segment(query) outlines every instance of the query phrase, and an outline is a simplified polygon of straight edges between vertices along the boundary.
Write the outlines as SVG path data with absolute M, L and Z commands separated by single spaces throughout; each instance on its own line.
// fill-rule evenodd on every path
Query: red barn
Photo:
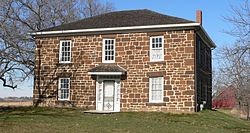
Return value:
M 224 108 L 231 109 L 235 107 L 236 101 L 235 92 L 235 88 L 231 86 L 227 87 L 226 87 L 221 90 L 218 95 L 213 98 L 212 103 L 213 108 Z

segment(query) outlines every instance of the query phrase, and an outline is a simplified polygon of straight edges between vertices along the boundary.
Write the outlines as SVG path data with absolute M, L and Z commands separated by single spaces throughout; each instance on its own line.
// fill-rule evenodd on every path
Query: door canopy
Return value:
M 127 73 L 126 69 L 123 68 L 118 65 L 114 64 L 101 64 L 89 70 L 88 74 L 91 75 L 126 75 L 126 71 Z

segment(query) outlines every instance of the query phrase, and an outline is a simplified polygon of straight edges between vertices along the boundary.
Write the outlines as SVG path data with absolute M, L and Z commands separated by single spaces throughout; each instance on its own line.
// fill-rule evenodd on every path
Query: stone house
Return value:
M 42 106 L 78 107 L 92 110 L 109 112 L 132 111 L 153 111 L 176 112 L 192 112 L 199 111 L 200 104 L 204 104 L 206 108 L 211 108 L 211 49 L 215 48 L 215 45 L 202 26 L 202 14 L 200 10 L 196 12 L 197 22 L 171 16 L 165 15 L 145 9 L 146 10 L 135 10 L 112 12 L 88 18 L 74 22 L 38 31 L 32 34 L 36 41 L 36 53 L 35 82 L 33 94 L 34 104 Z

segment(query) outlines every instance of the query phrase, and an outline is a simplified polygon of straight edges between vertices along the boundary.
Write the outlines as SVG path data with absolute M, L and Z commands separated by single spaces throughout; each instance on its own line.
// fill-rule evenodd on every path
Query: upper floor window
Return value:
M 115 61 L 115 39 L 103 39 L 103 43 L 102 58 L 102 62 L 105 63 L 114 63 Z
M 163 102 L 164 88 L 163 90 L 164 86 L 164 78 L 162 77 L 152 77 L 154 78 L 149 78 L 149 102 L 157 103 L 158 102 Z
M 60 45 L 59 56 L 59 63 L 70 63 L 71 61 L 71 40 L 62 40 L 64 41 L 60 41 Z
M 58 94 L 59 100 L 69 100 L 69 95 L 70 91 L 69 93 L 70 89 L 70 78 L 59 78 Z
M 164 36 L 153 36 L 155 37 L 150 37 L 150 61 L 164 61 Z

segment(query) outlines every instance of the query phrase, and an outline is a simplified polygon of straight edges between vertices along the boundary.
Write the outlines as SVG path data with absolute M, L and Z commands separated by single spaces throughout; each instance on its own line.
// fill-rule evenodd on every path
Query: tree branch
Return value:
M 6 79 L 5 79 L 1 77 L 0 76 L 0 80 L 4 81 L 3 82 L 3 86 L 6 87 L 12 88 L 13 90 L 18 87 L 16 86 L 18 85 L 12 86 L 14 85 L 8 85 L 6 81 Z

